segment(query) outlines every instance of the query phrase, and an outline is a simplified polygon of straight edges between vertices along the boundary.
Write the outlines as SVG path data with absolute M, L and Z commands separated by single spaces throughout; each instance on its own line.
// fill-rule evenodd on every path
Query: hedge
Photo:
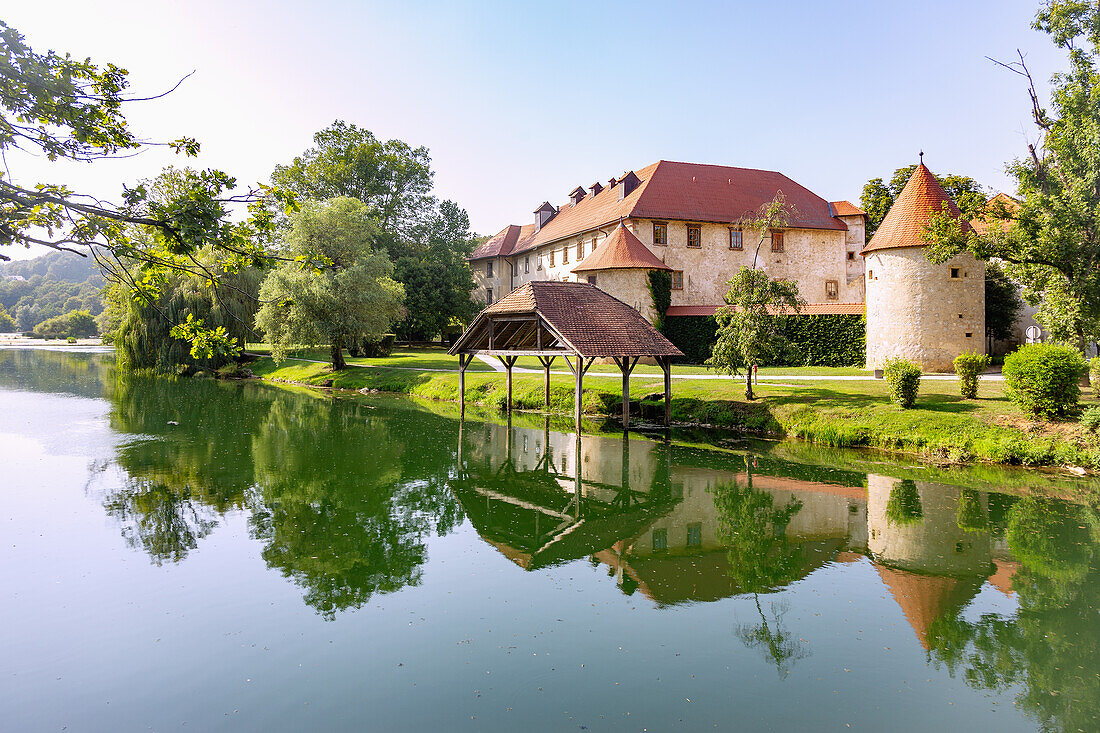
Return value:
M 851 314 L 792 316 L 787 319 L 786 335 L 791 342 L 791 349 L 776 363 L 762 366 L 863 366 L 865 361 L 866 326 L 864 316 Z M 664 335 L 686 355 L 682 362 L 700 364 L 710 357 L 716 338 L 717 325 L 713 316 L 666 316 L 660 326 Z

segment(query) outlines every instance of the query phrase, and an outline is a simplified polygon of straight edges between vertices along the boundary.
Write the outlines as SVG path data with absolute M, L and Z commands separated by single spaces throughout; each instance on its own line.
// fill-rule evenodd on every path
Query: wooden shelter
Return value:
M 550 391 L 550 368 L 556 358 L 561 356 L 575 377 L 575 419 L 580 422 L 584 376 L 596 358 L 612 358 L 621 369 L 623 380 L 623 426 L 629 428 L 629 378 L 639 359 L 645 357 L 654 358 L 664 371 L 665 425 L 671 421 L 671 358 L 683 354 L 632 307 L 588 283 L 551 281 L 532 281 L 518 288 L 504 298 L 482 310 L 449 351 L 460 359 L 460 404 L 464 410 L 465 370 L 477 354 L 499 358 L 506 371 L 507 410 L 512 410 L 512 369 L 520 356 L 535 356 L 543 366 L 545 403 L 549 407 Z

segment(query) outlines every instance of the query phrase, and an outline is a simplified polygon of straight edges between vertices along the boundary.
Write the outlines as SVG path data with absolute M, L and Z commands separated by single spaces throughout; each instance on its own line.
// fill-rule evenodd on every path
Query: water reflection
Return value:
M 113 429 L 128 437 L 116 447 L 113 464 L 124 475 L 99 497 L 126 541 L 158 564 L 181 562 L 234 513 L 244 516 L 267 564 L 301 588 L 305 602 L 328 620 L 364 605 L 372 596 L 423 583 L 431 537 L 448 533 L 466 519 L 491 551 L 531 573 L 578 559 L 606 569 L 609 585 L 670 614 L 679 606 L 737 599 L 731 632 L 785 677 L 814 651 L 789 610 L 802 582 L 818 573 L 866 570 L 859 578 L 887 595 L 931 664 L 981 690 L 1020 689 L 1019 706 L 1048 729 L 1096 730 L 1100 725 L 1100 623 L 1095 612 L 1100 605 L 1100 520 L 1094 507 L 1053 500 L 1025 498 L 917 478 L 914 472 L 884 465 L 880 473 L 843 468 L 844 460 L 808 464 L 784 459 L 783 446 L 754 452 L 720 452 L 631 436 L 555 432 L 543 419 L 517 415 L 515 422 L 455 421 L 445 407 L 429 408 L 392 400 L 338 400 L 248 385 L 111 376 L 93 368 L 73 367 L 80 390 L 108 395 Z M 0 378 L 23 389 L 53 390 L 57 376 L 25 377 L 0 355 Z

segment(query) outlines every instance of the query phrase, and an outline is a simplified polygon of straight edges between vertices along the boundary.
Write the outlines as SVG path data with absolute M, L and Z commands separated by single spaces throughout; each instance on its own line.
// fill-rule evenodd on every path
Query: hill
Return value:
M 48 318 L 77 310 L 87 310 L 96 316 L 105 308 L 101 293 L 106 283 L 94 260 L 63 252 L 52 252 L 33 259 L 0 263 L 0 304 L 15 320 L 20 330 L 27 331 Z

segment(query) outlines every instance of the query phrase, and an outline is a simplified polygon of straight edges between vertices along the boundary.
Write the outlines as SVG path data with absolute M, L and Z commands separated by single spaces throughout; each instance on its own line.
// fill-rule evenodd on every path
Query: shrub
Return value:
M 1090 385 L 1094 392 L 1100 393 L 1100 356 L 1094 357 L 1089 361 L 1089 371 Z
M 1078 402 L 1080 395 L 1079 381 L 1089 367 L 1082 356 L 1077 350 L 1067 346 L 1046 343 L 1026 345 L 1006 356 L 1003 368 L 1007 395 L 1023 409 L 1035 415 L 1047 417 L 1064 414 Z
M 990 356 L 983 354 L 978 354 L 974 352 L 964 352 L 954 359 L 954 367 L 960 381 L 960 391 L 963 398 L 973 399 L 977 397 L 978 385 L 978 377 L 990 365 Z
M 862 366 L 865 360 L 866 324 L 863 315 L 845 314 L 791 316 L 786 319 L 784 334 L 790 345 L 771 366 L 827 366 L 831 367 Z M 710 357 L 716 340 L 717 325 L 714 316 L 667 316 L 660 320 L 659 330 L 686 355 L 682 360 L 688 363 L 700 364 Z
M 78 340 L 76 337 L 70 336 L 67 339 L 67 343 L 72 344 L 76 344 Z
M 915 403 L 918 392 L 921 375 L 921 369 L 917 364 L 901 358 L 886 359 L 884 366 L 884 377 L 887 382 L 891 401 L 905 409 L 911 408 Z
M 1100 406 L 1094 406 L 1084 410 L 1081 415 L 1079 421 L 1082 427 L 1092 432 L 1096 432 L 1100 426 Z

